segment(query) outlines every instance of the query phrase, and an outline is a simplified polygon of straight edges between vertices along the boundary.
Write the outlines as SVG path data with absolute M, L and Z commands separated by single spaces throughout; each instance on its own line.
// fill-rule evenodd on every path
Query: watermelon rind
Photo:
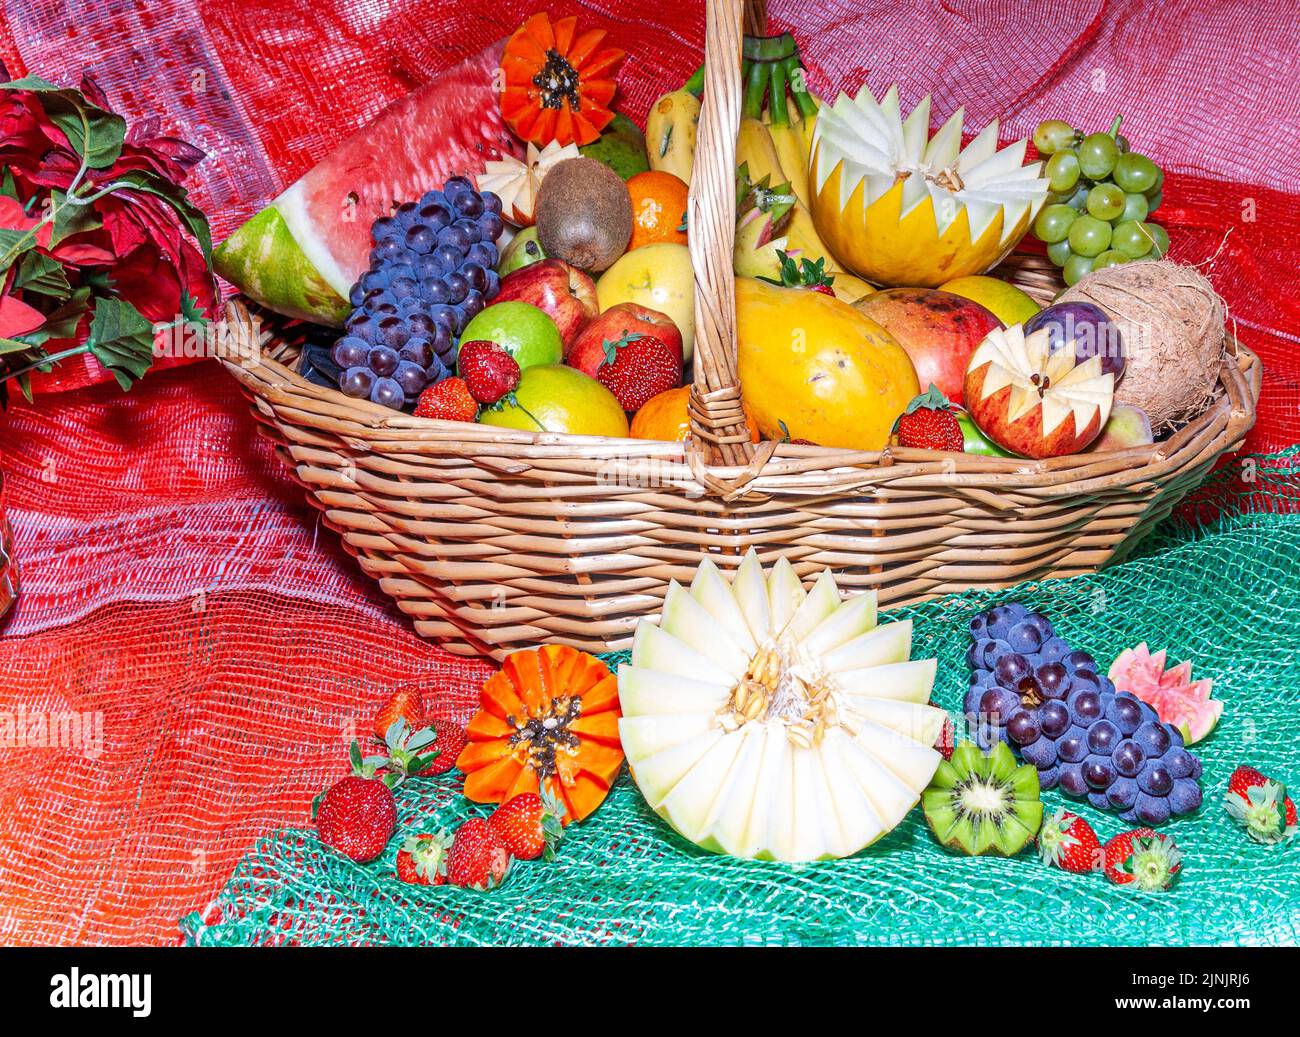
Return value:
M 213 252 L 214 267 L 220 276 L 239 287 L 243 294 L 276 312 L 330 326 L 341 326 L 350 309 L 347 299 L 330 284 L 300 245 L 276 201 L 247 221 Z

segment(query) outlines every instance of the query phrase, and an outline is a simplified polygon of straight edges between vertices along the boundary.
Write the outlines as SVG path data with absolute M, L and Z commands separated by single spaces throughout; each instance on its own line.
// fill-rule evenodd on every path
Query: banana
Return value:
M 808 170 L 808 156 L 802 124 L 774 124 L 766 126 L 787 181 L 803 206 L 808 208 L 810 196 Z
M 757 184 L 765 178 L 773 186 L 789 182 L 768 127 L 759 120 L 747 117 L 741 119 L 737 137 L 736 166 L 747 165 L 750 181 Z
M 691 179 L 698 123 L 701 107 L 700 101 L 685 89 L 668 92 L 658 99 L 648 112 L 646 132 L 647 155 L 651 169 L 673 173 L 689 185 Z
M 781 261 L 778 252 L 813 261 L 824 260 L 826 271 L 836 274 L 836 285 L 843 270 L 818 234 L 808 210 L 795 201 L 786 214 L 775 219 L 757 207 L 750 208 L 742 214 L 737 229 L 733 254 L 733 266 L 736 273 L 743 276 L 777 278 L 780 273 Z

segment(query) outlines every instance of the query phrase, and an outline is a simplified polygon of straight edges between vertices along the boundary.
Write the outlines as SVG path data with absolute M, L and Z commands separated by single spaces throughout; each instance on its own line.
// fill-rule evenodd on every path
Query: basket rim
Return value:
M 692 482 L 691 488 L 725 498 L 743 491 L 807 493 L 822 478 L 828 495 L 847 488 L 836 484 L 849 472 L 858 487 L 887 482 L 892 489 L 969 490 L 969 495 L 995 506 L 1005 505 L 1006 490 L 1050 491 L 1052 496 L 1105 489 L 1109 485 L 1130 483 L 1135 475 L 1157 475 L 1213 451 L 1225 453 L 1239 442 L 1254 423 L 1263 369 L 1254 352 L 1225 332 L 1226 358 L 1220 368 L 1219 385 L 1210 406 L 1164 441 L 1114 452 L 1074 454 L 1040 460 L 930 451 L 888 446 L 878 451 L 778 443 L 759 450 L 749 466 L 707 465 L 699 440 L 665 441 L 510 429 L 419 417 L 346 396 L 339 391 L 312 383 L 278 358 L 294 346 L 278 335 L 262 333 L 261 347 L 248 357 L 219 356 L 219 361 L 249 394 L 280 413 L 281 420 L 319 428 L 322 423 L 360 449 L 389 454 L 464 453 L 480 458 L 499 457 L 505 475 L 512 457 L 544 469 L 547 460 L 585 458 L 608 463 L 612 456 L 631 467 L 651 462 L 685 469 L 665 481 Z M 227 319 L 248 334 L 256 307 L 237 295 L 226 303 Z

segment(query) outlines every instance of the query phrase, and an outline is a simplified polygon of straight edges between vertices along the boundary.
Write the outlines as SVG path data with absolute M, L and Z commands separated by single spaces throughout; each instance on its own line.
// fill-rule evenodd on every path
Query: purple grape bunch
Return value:
M 1058 786 L 1069 796 L 1084 798 L 1097 809 L 1119 812 L 1121 819 L 1152 825 L 1198 810 L 1202 802 L 1201 761 L 1185 748 L 1178 728 L 1161 722 L 1153 707 L 1127 692 L 1118 692 L 1090 654 L 1075 650 L 1056 633 L 1049 618 L 1018 603 L 1008 603 L 977 614 L 970 623 L 970 684 L 963 706 L 973 740 L 986 749 L 1002 740 L 1037 769 L 1043 790 Z
M 331 357 L 340 370 L 338 387 L 346 394 L 398 410 L 412 403 L 427 386 L 441 381 L 455 370 L 458 337 L 466 325 L 497 293 L 500 282 L 495 267 L 499 257 L 497 241 L 503 229 L 500 199 L 491 192 L 477 192 L 469 179 L 456 175 L 415 202 L 402 203 L 393 214 L 374 221 L 370 266 L 350 291 L 352 311 L 345 323 L 345 334 L 333 345 Z

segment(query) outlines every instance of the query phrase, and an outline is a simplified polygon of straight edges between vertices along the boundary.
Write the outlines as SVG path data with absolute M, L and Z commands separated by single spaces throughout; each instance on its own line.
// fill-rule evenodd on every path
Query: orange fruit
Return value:
M 688 235 L 681 228 L 685 226 L 688 191 L 688 185 L 674 174 L 663 171 L 646 171 L 631 177 L 626 184 L 631 197 L 633 213 L 633 228 L 628 250 L 652 243 L 665 242 L 686 245 Z
M 661 392 L 646 402 L 636 413 L 631 424 L 631 438 L 637 438 L 675 442 L 684 441 L 689 430 L 688 402 L 690 387 L 686 386 Z M 759 429 L 749 408 L 744 406 L 752 442 L 756 443 L 760 441 Z

